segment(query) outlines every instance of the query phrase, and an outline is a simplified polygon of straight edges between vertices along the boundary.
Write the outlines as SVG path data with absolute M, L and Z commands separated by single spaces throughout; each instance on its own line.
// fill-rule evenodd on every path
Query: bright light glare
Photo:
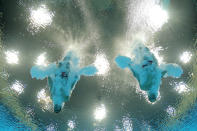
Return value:
M 189 92 L 189 88 L 188 87 L 184 82 L 179 82 L 181 83 L 176 83 L 175 88 L 175 90 L 179 93 L 184 93 Z
M 167 21 L 168 23 L 168 13 L 164 10 L 158 5 L 156 4 L 150 7 L 148 7 L 148 13 L 147 11 L 148 15 L 148 19 L 150 22 L 150 23 L 153 27 L 158 29 L 162 27 L 162 25 L 166 23 Z
M 104 105 L 102 103 L 101 106 L 97 107 L 94 113 L 94 115 L 95 119 L 99 121 L 103 120 L 106 116 L 106 110 Z
M 125 117 L 124 117 L 122 121 L 123 125 L 124 131 L 133 131 L 133 127 L 132 122 L 130 119 L 131 118 Z
M 183 63 L 187 63 L 191 60 L 192 54 L 191 52 L 186 51 L 180 56 L 180 59 Z
M 170 106 L 168 106 L 168 109 L 167 107 L 166 111 L 170 117 L 171 115 L 172 117 L 176 115 L 176 111 L 174 107 Z
M 94 63 L 94 64 L 98 70 L 98 73 L 97 74 L 101 75 L 106 74 L 109 70 L 109 63 L 105 55 L 103 54 L 97 54 L 96 59 Z
M 40 65 L 45 66 L 47 65 L 46 56 L 45 57 L 46 53 L 45 51 L 44 53 L 43 53 L 39 56 L 38 57 L 36 61 L 36 65 Z
M 55 125 L 51 124 L 47 126 L 46 131 L 56 131 L 56 129 Z
M 39 27 L 43 27 L 44 28 L 52 23 L 53 13 L 48 10 L 46 6 L 47 5 L 42 5 L 37 9 L 36 10 L 32 9 L 30 11 L 30 21 L 33 26 L 39 28 Z
M 23 92 L 24 88 L 23 84 L 20 82 L 16 80 L 15 82 L 11 87 L 11 89 L 15 91 L 19 94 L 21 94 Z
M 69 120 L 67 124 L 69 128 L 70 130 L 71 128 L 71 130 L 75 128 L 76 125 L 74 121 L 73 120 Z
M 6 51 L 5 53 L 7 62 L 10 64 L 18 64 L 19 58 L 18 60 L 18 56 L 19 52 L 17 51 L 12 50 L 10 51 Z
M 38 102 L 44 105 L 44 107 L 43 108 L 48 110 L 49 108 L 50 110 L 50 105 L 52 105 L 52 101 L 49 96 L 47 96 L 45 89 L 42 89 L 42 90 L 38 92 L 37 96 Z

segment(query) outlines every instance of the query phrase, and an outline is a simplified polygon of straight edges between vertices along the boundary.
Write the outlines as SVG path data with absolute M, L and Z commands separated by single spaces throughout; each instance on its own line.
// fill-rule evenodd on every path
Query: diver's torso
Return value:
M 133 73 L 134 77 L 135 76 L 139 83 L 141 89 L 146 91 L 151 89 L 153 85 L 157 84 L 156 82 L 159 80 L 160 83 L 161 76 L 161 72 L 158 67 L 157 63 L 153 62 L 155 61 L 149 61 L 149 60 L 145 62 L 141 62 L 141 64 L 134 64 L 131 69 L 131 66 L 130 69 Z
M 72 92 L 74 84 L 73 83 L 77 77 L 76 78 L 77 74 L 77 67 L 71 62 L 65 62 L 61 67 L 57 68 L 57 69 L 53 75 L 49 76 L 48 80 L 49 79 L 52 79 L 48 82 L 50 87 L 50 88 L 52 91 L 52 92 L 56 90 L 64 90 L 64 92 L 68 95 L 70 95 L 70 92 Z

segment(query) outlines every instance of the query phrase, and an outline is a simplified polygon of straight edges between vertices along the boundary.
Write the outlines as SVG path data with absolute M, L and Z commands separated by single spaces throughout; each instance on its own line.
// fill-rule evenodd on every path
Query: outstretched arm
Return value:
M 57 67 L 55 63 L 53 63 L 49 65 L 45 67 L 46 66 L 33 66 L 30 71 L 31 77 L 34 78 L 43 80 L 45 78 L 54 73 L 56 72 L 54 71 L 58 68 Z
M 98 71 L 95 66 L 89 66 L 85 67 L 81 69 L 80 68 L 79 75 L 92 76 L 98 72 Z
M 162 64 L 158 67 L 162 70 L 162 75 L 165 77 L 169 77 L 167 76 L 178 78 L 182 75 L 183 71 L 181 67 L 179 65 L 175 64 Z
M 125 56 L 119 56 L 121 55 L 117 56 L 115 59 L 115 63 L 116 61 L 117 66 L 123 69 L 129 67 L 129 64 L 133 63 L 132 62 L 130 58 Z

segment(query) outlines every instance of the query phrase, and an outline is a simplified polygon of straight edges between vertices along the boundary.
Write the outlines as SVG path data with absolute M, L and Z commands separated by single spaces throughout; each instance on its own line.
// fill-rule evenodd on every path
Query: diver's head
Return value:
M 152 93 L 148 95 L 148 97 L 149 101 L 153 103 L 154 102 L 157 100 L 157 95 L 156 94 L 152 94 Z
M 54 104 L 54 111 L 55 113 L 59 113 L 60 112 L 62 107 L 60 105 L 56 104 L 55 106 Z
M 60 100 L 58 101 L 54 101 L 54 100 L 53 98 L 54 111 L 55 113 L 59 113 L 63 107 L 64 106 L 64 102 Z

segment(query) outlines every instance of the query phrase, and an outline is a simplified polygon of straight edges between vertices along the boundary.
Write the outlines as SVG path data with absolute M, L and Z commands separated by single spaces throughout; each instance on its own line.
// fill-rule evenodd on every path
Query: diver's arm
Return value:
M 129 67 L 131 63 L 132 64 L 133 63 L 130 58 L 125 56 L 119 56 L 121 55 L 117 56 L 115 59 L 115 63 L 116 61 L 117 66 L 123 69 Z
M 53 63 L 47 66 L 40 66 L 42 65 L 37 66 L 33 66 L 30 71 L 31 77 L 34 78 L 43 80 L 45 78 L 54 73 L 55 73 L 55 72 L 57 68 L 57 67 L 55 63 Z
M 92 76 L 98 72 L 98 71 L 95 66 L 87 66 L 79 70 L 79 75 Z
M 181 67 L 179 65 L 172 63 L 168 63 L 170 64 L 161 64 L 159 67 L 162 73 L 163 78 L 164 77 L 169 77 L 167 76 L 178 78 L 182 75 L 183 71 Z

